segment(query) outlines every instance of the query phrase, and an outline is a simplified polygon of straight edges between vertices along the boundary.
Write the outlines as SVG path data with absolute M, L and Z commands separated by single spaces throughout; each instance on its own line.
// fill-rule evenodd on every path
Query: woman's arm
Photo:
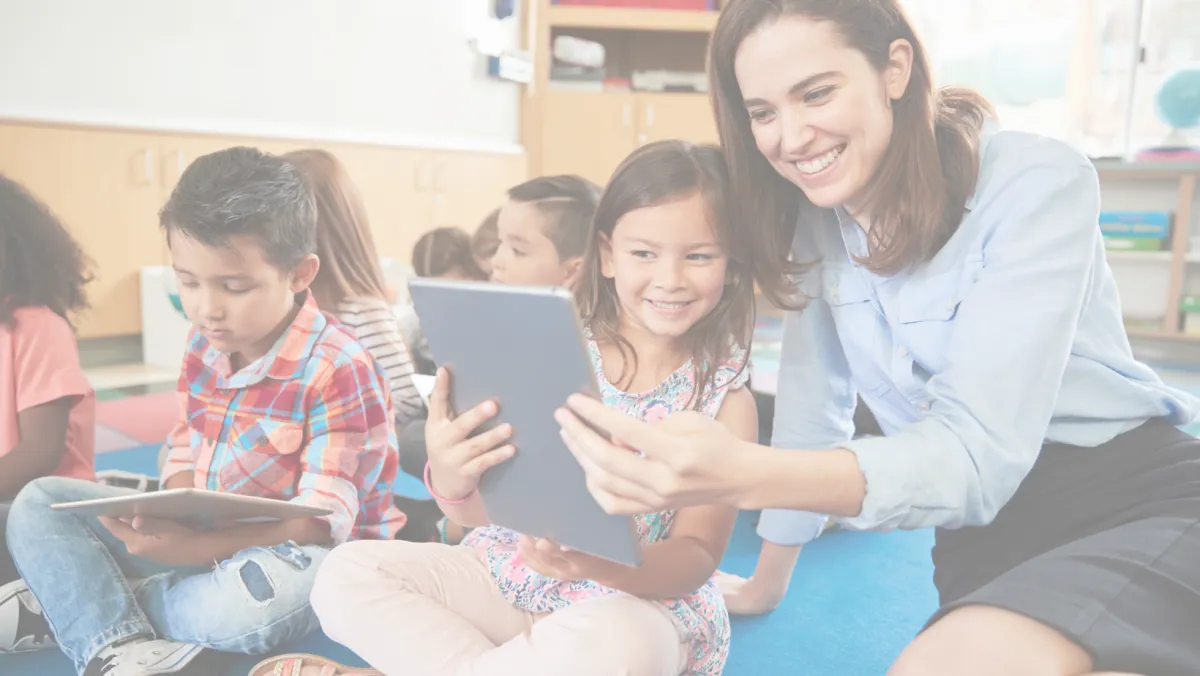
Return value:
M 639 597 L 653 599 L 675 598 L 692 594 L 706 583 L 715 573 L 724 554 L 736 522 L 737 509 L 722 505 L 707 505 L 680 509 L 675 516 L 669 537 L 643 548 L 643 564 L 637 568 L 615 566 L 597 582 Z M 722 423 L 739 439 L 752 442 L 757 436 L 758 426 L 756 405 L 749 390 L 743 388 L 728 392 L 716 419 Z
M 717 429 L 692 420 L 690 430 L 632 423 L 594 406 L 583 397 L 573 397 L 559 418 L 572 450 L 589 473 L 589 484 L 600 503 L 611 512 L 628 512 L 717 501 L 748 509 L 772 507 L 843 515 L 842 524 L 859 529 L 953 527 L 988 523 L 1008 500 L 1036 460 L 1052 414 L 1097 260 L 1103 254 L 1098 225 L 1099 191 L 1095 168 L 1083 157 L 1064 149 L 1056 158 L 988 179 L 1007 183 L 974 206 L 986 229 L 983 267 L 960 298 L 944 355 L 945 366 L 925 386 L 933 404 L 919 421 L 891 436 L 848 441 L 839 448 L 798 452 L 777 450 L 743 442 L 730 454 Z M 645 454 L 635 462 L 580 422 L 580 417 Z
M 797 455 L 755 449 L 754 477 L 744 477 L 740 506 L 790 506 L 822 509 L 845 517 L 844 524 L 859 529 L 955 527 L 988 523 L 1009 499 L 1036 459 L 1051 417 L 1102 244 L 1098 227 L 1099 191 L 1095 170 L 1084 158 L 1063 154 L 1073 161 L 1048 163 L 1024 170 L 987 202 L 977 205 L 988 231 L 983 268 L 960 300 L 945 354 L 945 365 L 925 386 L 932 405 L 923 418 L 895 435 L 849 441 L 840 448 Z

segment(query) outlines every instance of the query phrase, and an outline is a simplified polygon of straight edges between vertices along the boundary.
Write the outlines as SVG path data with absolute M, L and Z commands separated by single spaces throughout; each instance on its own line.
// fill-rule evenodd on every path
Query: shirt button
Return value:
M 928 401 L 924 401 L 918 404 L 918 408 L 922 411 L 926 412 L 931 409 L 932 403 Z
M 908 357 L 908 352 L 905 347 L 901 347 L 897 349 L 896 354 L 900 357 Z

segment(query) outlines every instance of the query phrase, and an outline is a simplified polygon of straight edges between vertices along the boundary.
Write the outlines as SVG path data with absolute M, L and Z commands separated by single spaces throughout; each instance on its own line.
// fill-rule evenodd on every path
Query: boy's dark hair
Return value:
M 419 277 L 438 277 L 456 271 L 471 279 L 486 280 L 488 276 L 480 267 L 472 251 L 471 236 L 461 228 L 450 226 L 443 226 L 428 232 L 421 236 L 414 246 L 412 257 L 413 269 Z
M 160 214 L 160 225 L 169 235 L 175 231 L 207 246 L 226 247 L 233 236 L 248 235 L 258 240 L 268 261 L 281 269 L 290 269 L 316 250 L 316 213 L 312 191 L 300 170 L 284 159 L 249 147 L 233 147 L 199 157 L 187 167 Z
M 88 307 L 85 287 L 93 278 L 90 272 L 91 262 L 67 229 L 48 207 L 18 183 L 0 174 L 0 325 L 11 325 L 15 311 L 22 307 L 45 306 L 70 323 L 70 315 Z
M 546 233 L 553 243 L 561 260 L 582 256 L 586 248 L 592 220 L 600 198 L 601 188 L 593 182 L 576 175 L 557 175 L 536 178 L 517 185 L 508 191 L 508 197 L 513 201 L 534 204 L 552 223 L 550 231 Z

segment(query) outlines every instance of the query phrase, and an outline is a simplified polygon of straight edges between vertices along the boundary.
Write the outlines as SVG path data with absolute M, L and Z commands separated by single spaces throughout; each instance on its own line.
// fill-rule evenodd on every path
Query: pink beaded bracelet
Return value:
M 463 504 L 472 497 L 475 493 L 474 489 L 461 499 L 453 500 L 445 498 L 437 493 L 433 488 L 431 482 L 430 467 L 430 463 L 427 461 L 424 471 L 424 484 L 426 489 L 435 500 L 441 503 L 452 505 Z

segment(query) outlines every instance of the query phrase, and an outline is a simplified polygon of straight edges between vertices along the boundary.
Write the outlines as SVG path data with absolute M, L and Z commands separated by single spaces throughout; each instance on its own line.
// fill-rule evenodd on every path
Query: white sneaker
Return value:
M 213 653 L 197 645 L 159 639 L 134 639 L 103 649 L 88 664 L 83 676 L 155 676 L 169 674 L 206 674 L 219 673 L 206 666 L 202 668 L 199 662 L 202 657 L 214 657 Z
M 0 587 L 0 654 L 30 652 L 56 647 L 56 642 L 39 604 L 23 580 L 18 580 Z

